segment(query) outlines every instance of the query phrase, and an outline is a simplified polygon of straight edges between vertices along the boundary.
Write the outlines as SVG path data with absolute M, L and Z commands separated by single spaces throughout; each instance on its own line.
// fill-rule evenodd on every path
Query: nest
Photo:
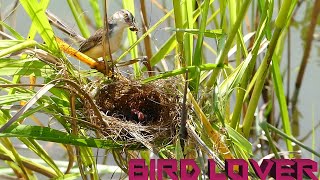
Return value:
M 145 145 L 150 144 L 160 146 L 171 142 L 176 135 L 177 127 L 179 125 L 181 105 L 179 101 L 180 97 L 174 82 L 176 80 L 161 80 L 146 84 L 142 84 L 137 81 L 132 81 L 122 78 L 114 81 L 105 83 L 97 92 L 94 99 L 95 99 L 96 104 L 103 115 L 103 122 L 98 122 L 96 123 L 99 128 L 99 131 L 107 138 L 135 143 L 135 142 L 139 142 Z

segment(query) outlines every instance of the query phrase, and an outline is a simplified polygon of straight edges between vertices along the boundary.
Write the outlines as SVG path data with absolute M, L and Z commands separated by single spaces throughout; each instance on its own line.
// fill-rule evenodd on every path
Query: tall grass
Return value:
M 120 5 L 134 14 L 140 25 L 145 23 L 138 35 L 128 31 L 125 38 L 123 48 L 113 57 L 114 63 L 139 58 L 147 54 L 147 62 L 152 68 L 154 72 L 147 74 L 151 67 L 146 67 L 140 62 L 134 63 L 127 74 L 120 69 L 123 75 L 146 84 L 152 81 L 170 78 L 179 79 L 181 96 L 187 99 L 186 111 L 183 117 L 187 117 L 188 138 L 182 148 L 178 137 L 154 154 L 161 158 L 195 158 L 198 164 L 205 166 L 206 157 L 214 158 L 219 162 L 230 158 L 259 159 L 272 152 L 275 158 L 282 158 L 283 151 L 288 151 L 287 155 L 292 158 L 296 157 L 292 143 L 318 157 L 319 153 L 296 139 L 292 134 L 292 128 L 290 119 L 293 115 L 289 110 L 291 103 L 286 97 L 291 95 L 285 93 L 284 76 L 281 70 L 283 49 L 291 27 L 291 23 L 297 9 L 298 0 L 275 1 L 271 0 L 263 1 L 240 0 L 220 1 L 207 0 L 197 1 L 181 0 L 165 1 L 140 1 L 140 7 L 137 1 L 123 0 Z M 24 37 L 4 19 L 1 20 L 2 38 L 0 42 L 0 128 L 0 159 L 5 160 L 0 165 L 0 175 L 28 179 L 37 179 L 40 174 L 52 178 L 71 178 L 96 179 L 112 171 L 112 166 L 104 166 L 99 157 L 104 149 L 104 156 L 111 155 L 123 172 L 127 173 L 129 159 L 141 157 L 150 162 L 150 151 L 140 145 L 103 138 L 89 130 L 80 127 L 87 126 L 95 126 L 82 119 L 80 103 L 86 102 L 91 105 L 92 110 L 99 120 L 103 118 L 87 88 L 98 79 L 107 78 L 94 69 L 83 70 L 70 62 L 74 62 L 61 51 L 55 39 L 55 33 L 46 16 L 45 11 L 50 2 L 68 6 L 73 16 L 68 21 L 74 21 L 82 36 L 90 37 L 90 27 L 101 28 L 103 24 L 103 6 L 99 6 L 100 1 L 90 0 L 89 11 L 93 11 L 93 18 L 83 15 L 89 10 L 83 7 L 82 1 L 69 0 L 65 2 L 25 0 L 18 1 L 31 20 L 28 37 Z M 44 142 L 53 142 L 65 155 L 63 168 L 57 164 L 55 157 L 49 153 Z M 15 144 L 23 144 L 28 152 L 33 152 L 36 156 L 37 162 L 25 155 Z M 23 81 L 24 77 L 36 77 L 36 84 Z M 157 32 L 168 39 L 156 40 Z M 276 146 L 280 142 L 285 142 L 285 147 Z M 187 92 L 183 91 L 185 84 L 189 84 Z M 159 18 L 154 12 L 165 13 Z M 295 92 L 294 107 L 298 98 Z M 279 117 L 280 123 L 272 121 Z M 35 39 L 37 33 L 42 39 Z M 15 8 L 12 13 L 7 17 L 16 13 Z M 261 146 L 254 146 L 258 141 Z M 51 122 L 59 126 L 51 126 Z M 111 0 L 108 5 L 116 2 Z

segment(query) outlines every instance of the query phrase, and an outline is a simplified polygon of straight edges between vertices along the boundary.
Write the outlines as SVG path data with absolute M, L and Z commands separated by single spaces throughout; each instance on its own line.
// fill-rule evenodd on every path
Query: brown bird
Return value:
M 132 31 L 138 31 L 138 28 L 136 26 L 135 19 L 131 12 L 127 11 L 129 10 L 122 9 L 113 14 L 108 20 L 108 33 L 105 33 L 107 37 L 106 38 L 106 44 L 104 47 L 107 49 L 103 49 L 102 41 L 104 32 L 103 28 L 98 29 L 94 34 L 87 39 L 84 38 L 69 28 L 58 19 L 58 18 L 48 11 L 46 12 L 50 22 L 58 28 L 72 37 L 77 41 L 80 42 L 80 46 L 79 51 L 94 59 L 99 59 L 97 58 L 103 57 L 103 52 L 105 51 L 106 55 L 109 54 L 109 48 L 111 52 L 111 54 L 115 52 L 120 48 L 124 30 L 128 28 Z M 107 38 L 109 38 L 109 42 L 108 44 Z M 109 47 L 110 43 L 110 49 Z

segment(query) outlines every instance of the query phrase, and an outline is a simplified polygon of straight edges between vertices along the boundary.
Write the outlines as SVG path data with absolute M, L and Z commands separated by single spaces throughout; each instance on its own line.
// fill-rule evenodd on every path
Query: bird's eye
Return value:
M 130 20 L 130 18 L 128 14 L 124 14 L 124 18 L 126 22 L 129 22 Z

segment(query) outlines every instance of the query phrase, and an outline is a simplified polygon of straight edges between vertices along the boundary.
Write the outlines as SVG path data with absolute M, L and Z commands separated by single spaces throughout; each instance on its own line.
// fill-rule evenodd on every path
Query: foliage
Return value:
M 205 155 L 220 162 L 227 158 L 259 159 L 272 152 L 277 159 L 284 150 L 294 152 L 302 148 L 319 157 L 319 153 L 295 139 L 289 117 L 296 116 L 297 111 L 289 112 L 290 102 L 285 94 L 284 77 L 280 68 L 283 51 L 294 16 L 297 11 L 297 0 L 277 1 L 270 0 L 264 1 L 238 0 L 220 1 L 208 0 L 196 1 L 182 0 L 164 1 L 141 1 L 137 4 L 132 0 L 122 0 L 122 7 L 131 11 L 135 16 L 142 30 L 137 35 L 128 30 L 122 50 L 112 56 L 115 64 L 147 54 L 146 62 L 137 62 L 123 69 L 119 68 L 122 75 L 145 84 L 155 81 L 170 78 L 179 80 L 178 89 L 182 97 L 186 95 L 186 111 L 176 114 L 186 113 L 188 136 L 185 144 L 180 143 L 183 139 L 175 138 L 174 142 L 153 152 L 160 158 L 188 158 L 197 159 L 197 163 L 205 162 Z M 81 105 L 88 103 L 98 118 L 103 117 L 90 94 L 92 85 L 99 89 L 98 81 L 108 79 L 96 70 L 78 66 L 74 59 L 68 57 L 60 50 L 55 38 L 55 32 L 44 14 L 50 0 L 21 0 L 15 5 L 20 4 L 31 20 L 28 36 L 21 35 L 20 30 L 14 28 L 4 19 L 0 21 L 3 38 L 0 42 L 0 157 L 5 163 L 0 165 L 0 174 L 27 179 L 37 179 L 39 174 L 56 179 L 74 179 L 80 176 L 84 179 L 97 179 L 104 174 L 109 174 L 113 166 L 104 166 L 106 157 L 101 164 L 94 153 L 105 150 L 104 156 L 111 154 L 122 171 L 127 172 L 129 159 L 141 157 L 150 162 L 150 148 L 136 144 L 128 145 L 126 141 L 100 137 L 94 130 L 94 124 L 90 124 L 85 117 L 85 111 Z M 74 21 L 83 36 L 88 37 L 92 26 L 99 28 L 103 26 L 103 6 L 96 0 L 90 0 L 89 9 L 84 8 L 82 1 L 69 0 L 65 2 L 52 2 L 70 6 L 73 17 L 67 22 Z M 60 167 L 43 142 L 52 142 L 65 153 L 64 169 Z M 37 156 L 37 162 L 25 155 L 16 146 L 16 139 Z M 159 32 L 168 38 L 159 41 L 153 37 Z M 279 142 L 285 142 L 285 147 L 274 146 Z M 85 11 L 93 11 L 93 17 L 89 17 Z M 153 15 L 154 11 L 164 16 L 158 17 Z M 153 6 L 148 10 L 141 5 Z M 274 119 L 278 117 L 282 121 L 278 123 Z M 286 153 L 290 157 L 294 157 L 294 153 Z M 182 91 L 188 85 L 188 92 Z M 37 33 L 42 40 L 35 38 Z M 258 141 L 261 147 L 254 146 Z M 14 10 L 8 17 L 17 12 Z M 299 146 L 293 147 L 292 142 Z M 150 18 L 154 24 L 149 24 Z

